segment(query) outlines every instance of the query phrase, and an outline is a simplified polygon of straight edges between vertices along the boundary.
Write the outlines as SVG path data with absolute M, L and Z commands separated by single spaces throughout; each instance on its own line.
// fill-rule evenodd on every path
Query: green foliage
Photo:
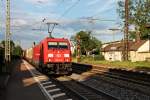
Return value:
M 11 47 L 11 55 L 15 57 L 20 57 L 22 54 L 22 48 L 19 46 L 15 46 L 15 44 L 11 39 L 10 43 Z M 5 48 L 5 41 L 4 40 L 0 43 L 2 43 Z M 3 54 L 4 56 L 4 52 L 3 50 Z
M 17 57 L 20 57 L 22 54 L 22 48 L 20 46 L 16 46 L 13 51 L 13 55 Z
M 15 45 L 15 44 L 11 39 L 10 43 L 11 49 L 11 53 L 12 55 Z M 5 48 L 5 41 L 4 40 L 0 43 L 2 43 Z
M 150 29 L 146 28 L 145 26 L 148 24 L 150 24 L 150 0 L 129 0 L 129 24 L 131 25 L 135 25 L 136 29 L 137 32 L 139 30 L 141 34 L 142 35 L 140 35 L 142 39 L 147 39 L 148 37 L 149 32 L 150 34 Z M 120 17 L 124 20 L 125 20 L 125 14 L 124 1 L 119 1 L 118 3 L 118 7 L 119 6 L 117 10 Z M 132 33 L 131 35 L 133 35 Z
M 135 32 L 130 32 L 129 38 L 130 40 L 135 39 L 136 39 L 136 32 L 134 31 Z
M 104 56 L 102 55 L 91 55 L 89 56 L 83 56 L 81 57 L 81 61 L 87 61 L 85 60 L 93 61 L 97 61 L 104 60 Z
M 11 39 L 10 43 L 11 47 L 15 47 L 15 44 Z M 5 48 L 5 41 L 4 40 L 0 43 L 2 43 Z
M 104 60 L 104 56 L 102 55 L 95 55 L 94 58 L 95 61 L 102 60 Z
M 0 48 L 0 63 L 1 65 L 4 61 L 4 48 Z
M 81 31 L 76 34 L 76 35 L 71 37 L 71 39 L 75 42 L 73 43 L 77 44 L 77 38 L 75 37 L 80 36 L 80 40 L 81 52 L 83 55 L 87 55 L 88 53 L 89 52 L 95 49 L 95 50 L 99 50 L 101 46 L 101 41 L 100 41 L 96 38 L 91 35 L 91 32 L 89 32 Z

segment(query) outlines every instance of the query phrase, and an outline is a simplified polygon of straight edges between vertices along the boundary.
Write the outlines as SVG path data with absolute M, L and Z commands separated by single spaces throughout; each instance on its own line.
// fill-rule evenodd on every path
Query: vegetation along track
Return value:
M 88 78 L 88 80 L 83 81 L 83 83 L 96 88 L 99 90 L 101 90 L 105 91 L 113 96 L 117 97 L 120 100 L 135 100 L 133 99 L 140 100 L 150 100 L 150 87 L 149 82 L 144 82 L 140 80 L 136 80 L 132 78 L 125 77 L 125 75 L 123 76 L 118 75 L 120 74 L 111 73 L 110 75 L 110 73 L 103 70 L 95 69 L 97 70 L 92 70 L 87 73 L 92 74 L 90 73 L 94 74 L 92 76 Z M 78 65 L 79 66 L 75 66 L 74 69 L 77 73 L 78 71 L 80 72 L 84 70 L 80 68 L 82 67 Z M 83 66 L 82 68 L 84 68 Z M 93 85 L 94 84 L 96 85 Z
M 110 95 L 103 91 L 101 91 L 87 85 L 72 79 L 72 78 L 68 76 L 64 76 L 60 78 L 53 78 L 53 79 L 56 83 L 60 84 L 60 86 L 64 88 L 64 89 L 70 93 L 70 95 L 73 95 L 79 98 L 79 100 L 119 100 L 114 97 Z

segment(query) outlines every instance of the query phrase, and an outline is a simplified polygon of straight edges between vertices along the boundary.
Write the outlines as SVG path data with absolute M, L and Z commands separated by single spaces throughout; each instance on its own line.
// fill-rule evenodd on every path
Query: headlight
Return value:
M 53 57 L 53 54 L 48 54 L 48 57 Z
M 64 57 L 70 57 L 69 54 L 64 54 Z

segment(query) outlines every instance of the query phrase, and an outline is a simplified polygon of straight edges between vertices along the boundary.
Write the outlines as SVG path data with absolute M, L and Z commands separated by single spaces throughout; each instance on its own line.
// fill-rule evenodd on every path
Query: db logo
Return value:
M 58 54 L 55 56 L 60 57 L 61 57 L 61 54 Z

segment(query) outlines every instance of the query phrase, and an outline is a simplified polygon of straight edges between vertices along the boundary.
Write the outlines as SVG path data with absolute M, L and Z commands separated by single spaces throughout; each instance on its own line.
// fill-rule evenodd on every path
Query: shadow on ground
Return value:
M 6 87 L 7 88 L 0 89 L 0 100 L 31 100 L 32 97 L 32 100 L 45 100 L 45 98 L 41 92 L 39 88 L 37 83 L 33 80 L 33 76 L 30 73 L 26 68 L 23 63 L 22 60 L 17 60 L 15 61 L 14 61 L 12 65 L 9 67 L 13 67 L 10 78 Z

